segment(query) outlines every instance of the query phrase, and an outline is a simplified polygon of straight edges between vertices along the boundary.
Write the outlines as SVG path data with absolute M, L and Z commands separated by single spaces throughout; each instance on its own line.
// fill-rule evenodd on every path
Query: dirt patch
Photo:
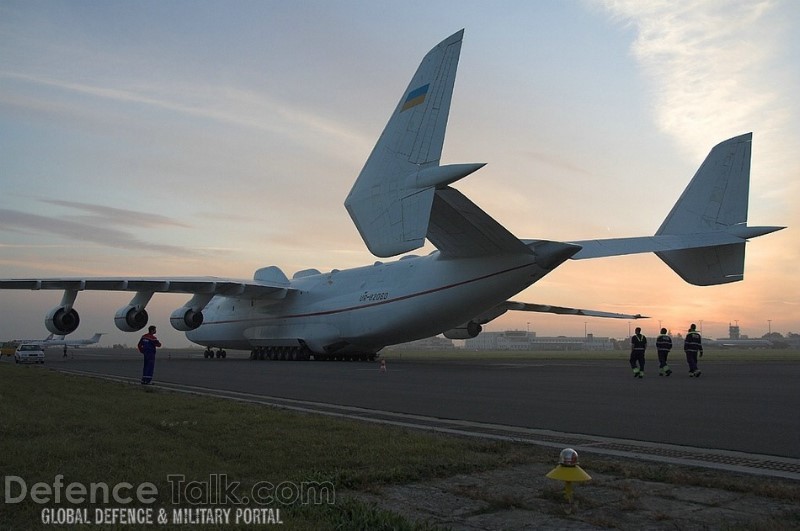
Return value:
M 572 504 L 565 501 L 563 483 L 544 477 L 554 467 L 537 464 L 530 464 L 516 467 L 399 486 L 386 486 L 373 493 L 351 493 L 359 499 L 398 513 L 415 522 L 454 529 L 569 529 L 580 530 L 610 528 L 623 529 L 672 529 L 689 530 L 730 529 L 779 530 L 800 529 L 800 505 L 795 501 L 713 488 L 679 485 L 643 480 L 587 471 L 592 475 L 592 480 L 575 486 Z

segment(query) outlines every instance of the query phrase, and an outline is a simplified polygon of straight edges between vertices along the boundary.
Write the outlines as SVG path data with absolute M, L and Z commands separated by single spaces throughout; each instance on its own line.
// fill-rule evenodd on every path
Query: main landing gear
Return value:
M 204 358 L 212 359 L 216 357 L 217 358 L 226 358 L 227 352 L 221 348 L 214 352 L 211 348 L 207 348 L 204 352 Z
M 301 346 L 288 347 L 281 346 L 277 347 L 257 347 L 251 351 L 250 360 L 278 360 L 301 361 L 315 360 L 332 361 L 373 361 L 377 358 L 375 353 L 365 353 L 361 354 L 357 353 L 343 354 L 320 354 L 312 353 L 307 347 Z
M 259 347 L 252 349 L 250 359 L 253 360 L 278 360 L 301 361 L 307 361 L 311 359 L 312 353 L 308 348 L 301 346 L 282 346 L 278 347 Z

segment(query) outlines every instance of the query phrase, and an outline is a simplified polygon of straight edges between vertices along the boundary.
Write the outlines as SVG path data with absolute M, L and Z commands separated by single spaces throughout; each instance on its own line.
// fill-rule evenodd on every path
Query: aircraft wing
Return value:
M 516 311 L 521 311 L 551 313 L 563 315 L 573 315 L 591 317 L 609 318 L 634 320 L 649 317 L 638 314 L 627 314 L 594 310 L 573 308 L 513 301 L 506 301 L 471 320 L 478 324 L 485 324 L 511 310 Z
M 106 291 L 149 292 L 221 295 L 234 296 L 238 295 L 256 298 L 269 297 L 284 294 L 289 290 L 288 280 L 284 282 L 280 280 L 236 280 L 213 277 L 100 277 L 85 278 L 64 277 L 65 278 L 23 279 L 0 279 L 0 289 L 45 290 Z
M 626 314 L 602 311 L 555 306 L 511 301 L 507 301 L 502 305 L 508 310 L 537 312 L 594 317 L 622 319 L 632 319 L 649 318 L 640 314 Z
M 273 265 L 256 270 L 253 280 L 240 280 L 211 277 L 103 277 L 82 278 L 76 277 L 52 278 L 0 279 L 0 289 L 47 290 L 63 290 L 62 301 L 45 315 L 45 325 L 50 332 L 63 335 L 70 334 L 79 327 L 80 317 L 73 306 L 80 291 L 113 291 L 136 292 L 131 301 L 116 312 L 114 322 L 118 329 L 129 333 L 142 329 L 148 323 L 148 315 L 145 308 L 155 293 L 180 293 L 192 295 L 191 299 L 170 314 L 170 323 L 177 331 L 192 331 L 203 323 L 203 310 L 215 296 L 244 297 L 251 299 L 283 299 L 291 289 L 290 282 L 282 271 Z

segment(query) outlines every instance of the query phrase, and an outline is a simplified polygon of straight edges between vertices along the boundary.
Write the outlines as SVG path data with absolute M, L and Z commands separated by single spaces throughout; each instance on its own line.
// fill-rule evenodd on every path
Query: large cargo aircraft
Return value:
M 714 147 L 654 236 L 566 242 L 516 237 L 451 185 L 484 166 L 476 163 L 439 165 L 463 35 L 463 29 L 444 40 L 427 54 L 405 90 L 344 203 L 368 249 L 377 257 L 392 257 L 418 249 L 427 239 L 438 249 L 426 256 L 405 255 L 398 260 L 324 273 L 314 269 L 297 272 L 290 279 L 275 265 L 257 270 L 252 281 L 217 278 L 33 278 L 0 280 L 0 289 L 63 290 L 62 301 L 45 315 L 46 327 L 55 334 L 70 334 L 80 325 L 75 300 L 82 290 L 104 290 L 136 292 L 131 301 L 115 313 L 114 322 L 121 331 L 136 332 L 148 323 L 146 306 L 155 293 L 186 293 L 192 297 L 170 315 L 170 323 L 195 343 L 210 348 L 251 350 L 253 358 L 306 359 L 372 359 L 385 346 L 441 334 L 454 339 L 475 337 L 486 323 L 511 310 L 631 319 L 641 316 L 519 302 L 509 299 L 567 261 L 653 251 L 687 282 L 697 285 L 719 284 L 743 280 L 745 241 L 783 228 L 747 226 L 751 133 L 736 136 Z

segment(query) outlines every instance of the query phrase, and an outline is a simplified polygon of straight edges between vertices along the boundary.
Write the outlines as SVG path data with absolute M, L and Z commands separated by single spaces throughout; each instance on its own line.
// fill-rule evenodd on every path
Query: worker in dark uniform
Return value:
M 662 328 L 656 341 L 656 345 L 659 363 L 659 376 L 671 376 L 672 371 L 667 362 L 668 355 L 673 345 L 671 337 L 667 333 L 667 328 Z
M 689 368 L 689 377 L 701 377 L 701 372 L 698 368 L 698 356 L 702 358 L 703 350 L 701 335 L 696 330 L 696 326 L 693 322 L 690 326 L 684 342 L 684 350 Z
M 635 334 L 631 338 L 631 344 L 630 365 L 633 371 L 633 376 L 639 378 L 644 378 L 645 356 L 645 352 L 647 345 L 647 339 L 641 332 L 641 328 L 637 327 L 635 330 Z
M 148 329 L 148 333 L 141 336 L 138 346 L 138 350 L 143 354 L 144 358 L 143 369 L 141 382 L 144 386 L 151 384 L 154 371 L 156 352 L 156 348 L 161 346 L 161 344 L 155 335 L 156 331 L 156 327 L 151 325 Z

